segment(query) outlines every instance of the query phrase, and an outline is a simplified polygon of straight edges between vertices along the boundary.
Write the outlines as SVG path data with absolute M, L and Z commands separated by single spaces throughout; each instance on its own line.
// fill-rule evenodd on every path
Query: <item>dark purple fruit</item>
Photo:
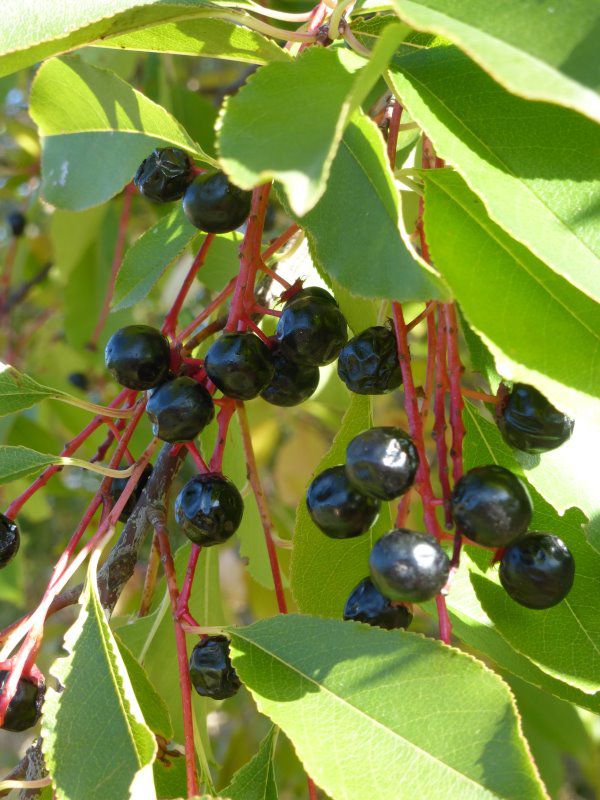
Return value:
M 372 326 L 351 339 L 341 351 L 338 358 L 338 375 L 351 392 L 361 394 L 372 395 L 385 394 L 399 387 L 403 380 L 397 350 L 396 338 L 392 331 L 382 326 Z
M 300 299 L 311 298 L 325 302 L 331 305 L 338 306 L 338 304 L 333 295 L 324 288 L 316 286 L 310 286 L 308 287 L 303 287 L 299 290 L 289 299 L 288 303 L 294 302 Z
M 165 441 L 173 443 L 191 441 L 211 422 L 214 416 L 214 406 L 211 395 L 205 388 L 190 377 L 182 376 L 162 384 L 151 392 L 145 409 L 152 424 L 153 435 Z
M 172 202 L 181 198 L 193 178 L 192 164 L 187 153 L 181 149 L 168 147 L 170 148 L 155 149 L 141 164 L 134 177 L 134 184 L 142 195 L 153 202 L 160 203 Z
M 197 693 L 202 696 L 218 700 L 226 699 L 236 694 L 242 684 L 231 662 L 229 648 L 229 642 L 225 636 L 209 636 L 197 644 L 192 651 L 189 664 L 191 681 Z
M 376 427 L 365 431 L 355 437 L 346 448 L 346 472 L 353 485 L 363 493 L 384 500 L 391 500 L 400 496 L 413 484 L 419 463 L 419 458 L 417 450 L 409 436 L 399 428 L 387 427 Z
M 237 229 L 244 223 L 250 213 L 251 203 L 251 192 L 242 190 L 230 183 L 226 175 L 222 172 L 200 174 L 187 189 L 183 197 L 183 210 L 190 223 L 201 230 L 210 233 L 226 233 Z
M 551 534 L 531 532 L 522 537 L 505 551 L 500 564 L 500 582 L 511 598 L 520 604 L 531 609 L 546 609 L 558 604 L 567 596 L 574 582 L 575 566 L 572 554 L 561 539 Z
M 413 617 L 412 612 L 405 604 L 394 604 L 375 587 L 370 577 L 365 577 L 352 591 L 346 603 L 344 610 L 344 620 L 352 620 L 383 628 L 389 630 L 409 627 Z
M 38 686 L 29 679 L 21 678 L 18 683 L 17 690 L 7 709 L 3 725 L 1 729 L 13 732 L 22 732 L 34 726 L 40 718 L 45 690 L 43 685 Z M 5 670 L 0 670 L 0 696 L 11 673 Z
M 497 416 L 497 423 L 504 439 L 511 446 L 528 453 L 536 454 L 553 450 L 565 443 L 571 437 L 575 421 L 559 411 L 533 386 L 517 383 L 513 387 L 501 407 Z
M 6 218 L 9 227 L 13 236 L 15 237 L 19 237 L 23 235 L 26 225 L 27 220 L 23 213 L 19 211 L 13 211 L 8 214 Z
M 89 381 L 88 377 L 85 373 L 79 372 L 73 372 L 68 375 L 68 381 L 74 386 L 82 391 L 87 391 L 89 388 Z
M 260 338 L 251 332 L 225 333 L 210 346 L 205 357 L 205 370 L 212 382 L 228 397 L 243 400 L 248 400 L 258 396 L 266 388 L 273 377 L 275 368 L 272 352 Z
M 17 524 L 11 519 L 0 513 L 0 569 L 6 566 L 14 558 L 18 551 L 20 546 L 20 533 Z
M 347 324 L 343 315 L 335 303 L 316 296 L 306 296 L 298 298 L 294 297 L 285 305 L 277 326 L 276 333 L 281 349 L 290 360 L 313 366 L 323 366 L 333 361 L 337 356 L 347 340 Z
M 175 500 L 175 517 L 182 530 L 193 543 L 206 547 L 223 543 L 231 537 L 239 527 L 243 514 L 244 506 L 242 497 L 234 483 L 218 473 L 198 475 L 188 481 Z
M 134 490 L 128 499 L 119 517 L 119 521 L 126 523 L 133 512 L 139 500 L 147 482 L 153 470 L 152 464 L 147 464 L 139 478 Z M 110 489 L 110 495 L 113 501 L 113 504 L 117 502 L 126 486 L 128 482 L 129 478 L 117 478 L 112 481 Z
M 113 334 L 107 344 L 105 352 L 105 365 L 119 384 L 130 389 L 143 390 L 154 388 L 166 378 L 170 364 L 170 348 L 168 340 L 158 329 L 144 325 L 132 325 L 120 329 Z
M 315 525 L 329 537 L 339 539 L 353 538 L 367 531 L 374 523 L 379 513 L 380 501 L 359 492 L 349 481 L 344 466 L 335 466 L 325 470 L 315 477 L 309 487 L 306 499 L 308 511 Z
M 268 402 L 275 405 L 288 407 L 302 403 L 314 393 L 319 383 L 320 374 L 318 367 L 298 363 L 289 359 L 279 346 L 275 346 L 271 352 L 275 370 L 272 378 L 268 385 L 261 393 L 261 397 Z

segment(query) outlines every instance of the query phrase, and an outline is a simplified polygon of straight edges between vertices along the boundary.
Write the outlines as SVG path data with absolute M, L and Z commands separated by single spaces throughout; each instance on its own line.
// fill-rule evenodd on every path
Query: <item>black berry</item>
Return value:
M 227 478 L 218 474 L 204 474 L 195 476 L 184 486 L 175 501 L 175 514 L 177 522 L 190 540 L 196 544 L 207 547 L 222 543 L 229 539 L 239 527 L 243 514 L 244 507 L 242 497 L 236 486 Z
M 251 332 L 225 333 L 211 345 L 206 354 L 204 364 L 207 375 L 212 381 L 226 396 L 242 400 L 249 400 L 259 395 L 267 386 L 273 377 L 275 371 L 275 367 L 271 350 L 258 336 Z
M 324 288 L 316 286 L 310 286 L 308 287 L 304 287 L 299 290 L 292 296 L 288 302 L 296 301 L 300 299 L 311 298 L 322 301 L 334 306 L 338 307 L 338 304 L 333 295 Z
M 409 627 L 413 617 L 412 613 L 406 605 L 400 604 L 394 604 L 375 587 L 370 577 L 365 577 L 353 590 L 348 598 L 344 610 L 344 619 L 357 621 L 389 630 Z
M 38 686 L 33 682 L 25 678 L 21 678 L 18 683 L 17 690 L 7 709 L 2 729 L 13 732 L 22 732 L 34 726 L 40 718 L 45 690 L 43 685 Z M 11 674 L 5 670 L 0 670 L 0 696 L 4 690 L 4 686 Z
M 350 391 L 359 394 L 375 395 L 387 393 L 399 387 L 403 380 L 397 350 L 397 345 L 394 333 L 384 326 L 372 326 L 351 339 L 338 355 L 338 375 Z
M 8 214 L 6 218 L 9 227 L 13 236 L 16 237 L 20 237 L 24 232 L 26 224 L 26 218 L 22 212 L 18 211 L 13 211 Z
M 575 564 L 572 554 L 560 538 L 546 533 L 528 533 L 508 548 L 503 555 L 500 566 L 500 578 L 502 585 L 512 599 L 525 607 L 533 609 L 546 609 L 558 604 L 567 596 L 573 584 L 575 572 Z
M 517 383 L 503 402 L 497 417 L 497 423 L 503 437 L 508 444 L 527 453 L 543 453 L 554 449 L 565 443 L 571 436 L 574 426 L 574 421 L 558 410 L 533 386 Z
M 113 334 L 107 344 L 105 352 L 105 365 L 119 384 L 130 389 L 141 390 L 154 388 L 166 378 L 170 363 L 170 349 L 168 340 L 158 329 L 144 325 L 132 325 L 120 329 Z
M 208 233 L 224 233 L 232 231 L 240 227 L 245 221 L 250 213 L 251 201 L 251 192 L 242 190 L 230 183 L 226 175 L 222 172 L 199 175 L 187 189 L 183 197 L 183 208 L 186 216 L 192 225 Z
M 68 381 L 74 386 L 79 389 L 86 392 L 89 388 L 89 380 L 86 374 L 81 372 L 75 372 L 68 375 Z
M 439 544 L 432 536 L 404 529 L 388 532 L 374 544 L 370 555 L 369 562 L 373 583 L 383 595 L 393 601 L 423 602 L 436 596 L 447 582 L 450 568 L 450 560 Z
M 272 378 L 268 385 L 261 393 L 261 397 L 269 403 L 280 406 L 292 406 L 302 403 L 312 395 L 318 386 L 320 375 L 318 367 L 310 365 L 300 364 L 289 359 L 279 346 L 275 346 L 271 352 L 275 370 Z
M 177 148 L 155 149 L 141 164 L 134 177 L 134 183 L 141 194 L 150 200 L 157 203 L 165 203 L 180 199 L 184 194 L 193 177 L 191 161 L 186 152 Z
M 419 463 L 417 450 L 409 436 L 399 428 L 387 427 L 376 427 L 365 431 L 355 437 L 348 446 L 346 453 L 346 472 L 351 482 L 362 492 L 382 500 L 391 500 L 403 494 L 413 483 Z
M 192 440 L 211 422 L 214 416 L 214 406 L 211 395 L 205 388 L 190 377 L 182 376 L 162 384 L 151 392 L 145 409 L 151 422 L 154 436 L 168 442 L 184 442 Z
M 325 470 L 314 478 L 308 489 L 306 500 L 308 511 L 315 525 L 329 537 L 340 539 L 353 538 L 367 531 L 374 524 L 380 509 L 380 502 L 359 492 L 349 481 L 344 466 L 335 466 Z
M 12 520 L 0 513 L 0 569 L 6 566 L 12 560 L 19 550 L 20 544 L 20 533 L 17 524 Z
M 134 510 L 141 496 L 143 490 L 153 470 L 152 464 L 147 464 L 139 478 L 134 490 L 128 499 L 119 517 L 119 521 L 126 523 Z M 110 489 L 110 495 L 113 501 L 113 504 L 117 502 L 126 486 L 128 482 L 129 478 L 117 478 L 112 481 Z
M 489 465 L 471 469 L 457 482 L 452 493 L 451 504 L 454 520 L 459 531 L 471 540 L 488 547 L 505 547 L 525 533 L 531 521 L 532 515 L 532 503 L 525 485 L 518 477 L 505 468 L 495 465 Z
M 276 334 L 282 349 L 291 360 L 315 366 L 324 366 L 335 359 L 347 340 L 347 322 L 336 304 L 322 298 L 308 295 L 298 298 L 294 297 L 285 306 L 277 325 Z
M 211 636 L 206 638 L 194 647 L 189 661 L 191 682 L 199 695 L 219 700 L 225 699 L 235 695 L 241 685 L 240 681 L 230 659 L 229 643 L 225 636 Z

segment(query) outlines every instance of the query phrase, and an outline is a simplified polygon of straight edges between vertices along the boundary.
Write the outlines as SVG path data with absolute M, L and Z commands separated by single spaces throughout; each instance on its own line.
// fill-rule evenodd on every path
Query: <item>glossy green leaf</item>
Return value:
M 137 167 L 153 148 L 162 144 L 170 144 L 184 149 L 200 160 L 213 162 L 168 112 L 109 71 L 92 66 L 75 57 L 48 60 L 38 71 L 32 85 L 30 100 L 30 113 L 43 137 L 42 174 L 42 190 L 47 201 L 59 207 L 79 210 L 104 202 L 122 189 L 131 179 Z M 57 98 L 67 97 L 69 102 L 57 102 Z
M 79 617 L 64 639 L 68 655 L 53 664 L 52 673 L 63 688 L 61 693 L 49 688 L 44 704 L 42 727 L 44 757 L 59 800 L 128 800 L 132 797 L 156 798 L 151 765 L 156 753 L 156 741 L 144 720 L 116 643 L 105 617 L 97 591 L 95 569 L 97 559 L 92 561 L 81 602 Z M 86 743 L 86 757 L 82 759 L 82 753 L 73 743 Z
M 0 448 L 0 484 L 5 484 L 21 478 L 28 477 L 40 472 L 45 468 L 53 464 L 59 464 L 61 461 L 60 457 L 38 452 L 32 449 L 20 446 L 4 446 Z
M 483 4 L 475 0 L 395 0 L 396 9 L 401 18 L 416 28 L 433 32 L 453 41 L 509 91 L 532 100 L 541 100 L 567 106 L 600 122 L 600 77 L 596 46 L 600 20 L 600 8 L 594 0 L 571 0 L 565 3 L 556 3 L 551 0 L 532 3 L 519 0 L 503 0 Z
M 446 798 L 506 798 L 528 800 L 547 797 L 528 758 L 511 695 L 501 680 L 476 659 L 418 635 L 398 631 L 390 632 L 355 623 L 288 614 L 259 622 L 247 628 L 231 629 L 233 664 L 252 694 L 260 711 L 270 717 L 288 735 L 308 772 L 330 797 L 362 800 L 376 789 L 378 800 L 431 800 L 439 798 L 441 785 Z
M 223 794 L 232 800 L 277 800 L 278 796 L 277 787 L 275 782 L 273 758 L 278 733 L 277 728 L 273 727 L 261 743 L 257 754 L 235 774 L 232 780 L 224 790 Z
M 402 102 L 433 142 L 439 155 L 456 168 L 474 191 L 481 197 L 492 219 L 524 245 L 556 272 L 594 299 L 600 299 L 600 234 L 595 215 L 600 196 L 600 129 L 591 121 L 567 109 L 543 103 L 533 103 L 510 94 L 454 46 L 439 46 L 414 52 L 396 59 L 391 74 L 392 82 Z

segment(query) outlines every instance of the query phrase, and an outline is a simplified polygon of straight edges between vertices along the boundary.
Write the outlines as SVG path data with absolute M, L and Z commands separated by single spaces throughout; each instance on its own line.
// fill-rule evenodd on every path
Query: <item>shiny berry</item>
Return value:
M 546 533 L 528 533 L 508 548 L 501 559 L 500 568 L 500 582 L 511 598 L 523 606 L 533 609 L 546 609 L 558 604 L 567 596 L 573 584 L 575 572 L 575 564 L 572 554 L 560 538 Z
M 194 477 L 184 486 L 175 501 L 175 516 L 178 523 L 189 539 L 196 544 L 207 547 L 223 543 L 231 537 L 239 527 L 243 514 L 244 506 L 242 497 L 236 486 L 227 478 L 218 474 L 202 474 Z
M 508 444 L 522 451 L 533 454 L 547 452 L 564 444 L 571 436 L 574 426 L 574 421 L 558 410 L 533 386 L 516 383 L 502 404 L 497 417 L 497 423 L 503 437 Z
M 261 393 L 261 397 L 269 403 L 280 406 L 292 406 L 302 403 L 312 395 L 318 386 L 320 375 L 318 367 L 298 363 L 289 359 L 279 346 L 275 346 L 271 352 L 275 370 L 274 374 L 268 385 Z
M 200 174 L 187 189 L 183 197 L 183 210 L 190 223 L 201 230 L 210 233 L 226 233 L 237 229 L 244 223 L 250 213 L 251 201 L 251 192 L 242 190 L 230 183 L 226 175 L 222 172 Z
M 81 372 L 75 372 L 68 375 L 68 381 L 74 386 L 82 391 L 87 391 L 89 388 L 89 380 L 86 374 Z
M 367 531 L 374 524 L 380 509 L 380 501 L 361 493 L 349 481 L 344 466 L 335 466 L 325 470 L 314 478 L 308 489 L 306 500 L 308 511 L 315 525 L 329 537 L 339 539 L 353 538 Z
M 24 232 L 26 225 L 26 218 L 22 212 L 18 211 L 15 211 L 8 214 L 6 218 L 9 227 L 13 236 L 16 237 L 20 237 Z
M 391 500 L 400 496 L 413 484 L 419 462 L 417 450 L 409 436 L 399 428 L 387 427 L 376 427 L 365 431 L 355 437 L 346 448 L 346 472 L 351 482 L 362 492 L 382 500 Z
M 17 524 L 12 520 L 0 513 L 0 569 L 6 566 L 12 560 L 19 550 L 20 544 L 20 533 Z
M 258 336 L 251 332 L 225 333 L 212 344 L 206 353 L 204 367 L 209 378 L 227 397 L 243 400 L 248 400 L 258 396 L 268 385 L 274 375 L 275 367 L 271 350 Z
M 13 732 L 22 732 L 34 726 L 40 718 L 45 690 L 43 685 L 38 686 L 29 679 L 21 678 L 18 683 L 16 692 L 7 709 L 2 729 Z M 10 675 L 7 670 L 0 670 L 0 696 Z
M 436 540 L 432 536 L 404 529 L 390 531 L 379 539 L 372 548 L 369 560 L 371 575 L 374 584 L 383 595 L 393 601 L 421 602 L 431 599 L 437 595 L 447 582 L 450 568 L 449 558 Z
M 531 521 L 533 508 L 530 497 L 524 483 L 510 471 L 498 465 L 489 465 L 471 469 L 455 485 L 451 498 L 451 507 L 454 520 L 459 531 L 471 540 L 488 547 L 505 547 L 514 541 L 526 531 Z
M 308 287 L 304 287 L 299 290 L 289 299 L 289 303 L 294 302 L 300 299 L 311 298 L 323 301 L 331 305 L 338 306 L 338 304 L 332 294 L 322 287 L 314 286 L 310 286 Z
M 413 617 L 412 613 L 406 605 L 401 604 L 395 605 L 375 587 L 370 577 L 366 577 L 353 590 L 348 598 L 344 610 L 344 620 L 352 620 L 383 628 L 389 630 L 409 627 Z
M 142 195 L 153 202 L 162 203 L 174 201 L 181 198 L 193 178 L 192 165 L 189 157 L 185 151 L 177 148 L 155 149 L 141 164 L 134 177 L 134 184 Z
M 373 395 L 384 394 L 398 388 L 402 382 L 402 375 L 397 350 L 397 345 L 394 333 L 385 326 L 372 326 L 351 339 L 338 355 L 338 375 L 350 391 L 359 394 Z
M 242 684 L 231 662 L 228 638 L 221 636 L 210 636 L 203 640 L 194 647 L 189 662 L 191 682 L 198 694 L 202 696 L 218 700 L 226 699 L 236 694 Z
M 144 325 L 132 325 L 120 329 L 113 334 L 107 344 L 105 352 L 105 365 L 119 384 L 130 389 L 141 390 L 150 389 L 156 386 L 166 378 L 170 364 L 170 349 L 168 341 L 158 329 Z
M 292 298 L 285 306 L 277 325 L 276 334 L 282 350 L 289 358 L 298 362 L 316 366 L 324 366 L 335 359 L 347 340 L 347 322 L 336 304 L 318 297 L 305 296 L 298 299 Z
M 167 442 L 185 442 L 194 439 L 214 418 L 214 405 L 211 396 L 205 387 L 189 377 L 183 376 L 162 384 L 151 392 L 145 409 L 152 424 L 153 435 Z
M 119 517 L 119 521 L 126 523 L 133 512 L 149 478 L 153 470 L 152 464 L 147 464 L 144 469 L 132 493 L 128 499 Z M 112 481 L 110 489 L 110 495 L 113 501 L 113 504 L 117 502 L 126 486 L 128 482 L 129 478 L 117 478 Z

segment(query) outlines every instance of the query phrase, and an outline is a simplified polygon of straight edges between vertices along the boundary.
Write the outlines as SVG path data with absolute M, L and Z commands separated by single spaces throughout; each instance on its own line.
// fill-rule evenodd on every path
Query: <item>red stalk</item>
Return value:
M 184 302 L 196 277 L 198 272 L 204 263 L 209 249 L 215 237 L 215 234 L 207 234 L 198 253 L 193 262 L 173 304 L 165 319 L 162 330 L 165 335 L 175 335 L 179 315 Z

